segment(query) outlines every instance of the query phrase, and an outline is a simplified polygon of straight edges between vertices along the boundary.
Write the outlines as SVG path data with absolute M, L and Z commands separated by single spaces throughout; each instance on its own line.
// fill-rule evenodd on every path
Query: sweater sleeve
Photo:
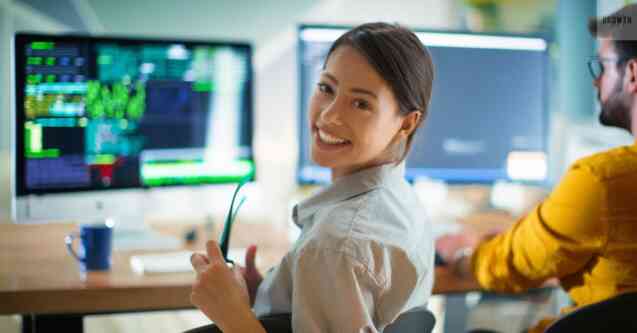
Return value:
M 553 277 L 559 278 L 573 273 L 583 268 L 606 243 L 608 229 L 601 217 L 601 212 L 605 198 L 603 183 L 588 169 L 577 164 L 569 170 L 560 183 L 546 200 L 535 208 L 529 215 L 521 219 L 508 231 L 480 244 L 472 256 L 472 270 L 480 285 L 487 290 L 507 292 L 516 292 L 539 286 L 547 279 Z

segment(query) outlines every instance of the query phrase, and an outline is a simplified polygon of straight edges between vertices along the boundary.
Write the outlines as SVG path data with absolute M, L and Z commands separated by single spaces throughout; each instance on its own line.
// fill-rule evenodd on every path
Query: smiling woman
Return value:
M 350 46 L 345 45 L 335 50 L 329 57 L 316 91 L 310 103 L 310 124 L 313 136 L 312 145 L 312 159 L 319 165 L 331 168 L 333 179 L 367 167 L 388 163 L 398 157 L 386 152 L 392 142 L 400 139 L 397 135 L 403 119 L 399 113 L 397 103 L 389 86 L 358 51 Z M 418 121 L 420 113 L 415 113 L 410 122 Z M 415 125 L 407 122 L 406 126 L 414 127 Z
M 402 66 L 409 69 L 410 53 L 403 58 L 391 57 L 392 47 L 378 48 L 373 39 L 366 39 L 362 33 L 357 37 L 353 37 L 352 31 L 344 35 L 335 42 L 329 52 L 319 83 L 310 103 L 310 125 L 312 133 L 312 158 L 317 164 L 331 168 L 333 179 L 365 168 L 402 160 L 407 152 L 412 136 L 424 116 L 431 93 L 431 83 L 422 85 L 423 90 L 411 89 L 404 82 L 432 79 L 433 67 L 429 57 L 421 57 L 424 63 L 414 66 L 411 71 L 397 72 L 389 59 L 403 60 Z M 424 53 L 417 39 L 411 45 L 414 51 Z M 403 74 L 407 77 L 397 78 L 396 74 Z M 404 45 L 410 45 L 408 37 Z
M 197 282 L 193 286 L 192 301 L 225 332 L 256 330 L 259 323 L 255 318 L 275 314 L 291 314 L 291 330 L 298 332 L 380 332 L 403 312 L 426 304 L 430 295 L 433 281 L 434 255 L 431 228 L 418 198 L 404 177 L 404 161 L 414 133 L 425 117 L 432 89 L 433 67 L 430 55 L 415 35 L 403 27 L 382 23 L 370 23 L 354 28 L 339 38 L 330 49 L 309 107 L 309 125 L 313 138 L 311 144 L 312 158 L 316 163 L 332 170 L 332 184 L 294 207 L 292 220 L 302 228 L 301 236 L 292 249 L 266 277 L 262 278 L 254 266 L 255 248 L 248 251 L 245 268 L 239 268 L 240 274 L 233 274 L 220 258 L 216 243 L 209 244 L 207 257 L 202 255 L 194 256 L 192 260 L 198 274 Z M 254 313 L 249 310 L 250 303 L 254 303 Z
M 368 112 L 367 118 L 363 113 L 345 111 L 343 115 L 359 133 L 373 134 L 376 139 L 368 138 L 361 146 L 366 147 L 365 152 L 381 159 L 366 161 L 368 166 L 385 163 L 389 160 L 402 161 L 408 152 L 414 133 L 426 115 L 431 95 L 434 72 L 431 56 L 414 34 L 405 29 L 380 23 L 371 23 L 351 30 L 336 40 L 328 52 L 321 77 L 310 105 L 310 125 L 313 132 L 318 129 L 319 115 L 327 112 L 334 113 L 343 112 L 342 104 L 335 104 L 338 94 L 349 108 Z M 359 151 L 359 159 L 370 158 L 363 152 Z M 312 157 L 319 165 L 318 156 L 313 151 Z M 396 147 L 395 143 L 400 143 L 404 138 L 403 147 Z M 372 128 L 382 123 L 386 128 Z M 400 148 L 391 152 L 386 148 Z M 393 35 L 387 32 L 394 29 Z M 395 156 L 398 150 L 401 156 Z M 358 167 L 365 167 L 365 162 Z M 386 136 L 394 134 L 390 139 Z

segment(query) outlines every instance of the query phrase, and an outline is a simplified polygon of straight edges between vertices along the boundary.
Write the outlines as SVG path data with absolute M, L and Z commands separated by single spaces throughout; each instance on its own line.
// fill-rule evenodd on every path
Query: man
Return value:
M 637 291 L 637 144 L 621 147 L 581 159 L 574 164 L 548 198 L 508 230 L 493 237 L 482 240 L 477 245 L 467 248 L 466 236 L 450 236 L 439 241 L 437 249 L 460 275 L 473 276 L 484 289 L 502 292 L 520 292 L 540 285 L 549 278 L 558 278 L 562 287 L 568 292 L 575 305 L 564 312 L 609 298 L 623 292 Z M 589 30 L 599 43 L 598 56 L 588 64 L 602 109 L 599 119 L 603 125 L 618 127 L 637 135 L 637 5 L 629 5 L 608 17 L 589 21 Z M 542 332 L 552 321 L 547 318 L 529 332 Z

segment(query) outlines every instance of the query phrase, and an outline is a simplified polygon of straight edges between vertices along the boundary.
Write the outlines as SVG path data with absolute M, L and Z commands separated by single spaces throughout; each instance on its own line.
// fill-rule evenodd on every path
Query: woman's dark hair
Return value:
M 419 110 L 422 115 L 416 128 L 408 138 L 400 161 L 404 160 L 411 146 L 413 137 L 417 129 L 426 117 L 431 96 L 434 74 L 434 70 L 431 55 L 415 34 L 409 30 L 399 25 L 378 22 L 364 24 L 356 27 L 339 37 L 332 45 L 327 54 L 324 67 L 332 53 L 340 46 L 349 46 L 361 53 L 382 78 L 390 86 L 399 106 L 399 111 L 403 116 Z
M 637 25 L 637 4 L 632 4 L 626 6 L 615 12 L 607 16 L 590 18 L 588 24 L 588 28 L 591 34 L 595 37 L 611 38 L 615 47 L 618 56 L 621 61 L 617 61 L 617 67 L 621 66 L 628 60 L 632 58 L 637 58 L 637 30 L 632 23 L 633 19 Z

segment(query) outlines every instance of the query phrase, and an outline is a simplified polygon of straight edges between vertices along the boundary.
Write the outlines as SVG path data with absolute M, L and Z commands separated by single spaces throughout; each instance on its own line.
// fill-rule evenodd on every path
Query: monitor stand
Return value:
M 87 192 L 68 194 L 58 194 L 36 195 L 14 198 L 14 221 L 21 224 L 32 223 L 97 223 L 108 218 L 115 221 L 113 243 L 114 251 L 147 250 L 173 250 L 181 248 L 182 244 L 181 240 L 175 237 L 161 234 L 151 229 L 145 222 L 145 215 L 146 207 L 150 207 L 148 196 L 143 190 L 118 190 L 105 192 Z

